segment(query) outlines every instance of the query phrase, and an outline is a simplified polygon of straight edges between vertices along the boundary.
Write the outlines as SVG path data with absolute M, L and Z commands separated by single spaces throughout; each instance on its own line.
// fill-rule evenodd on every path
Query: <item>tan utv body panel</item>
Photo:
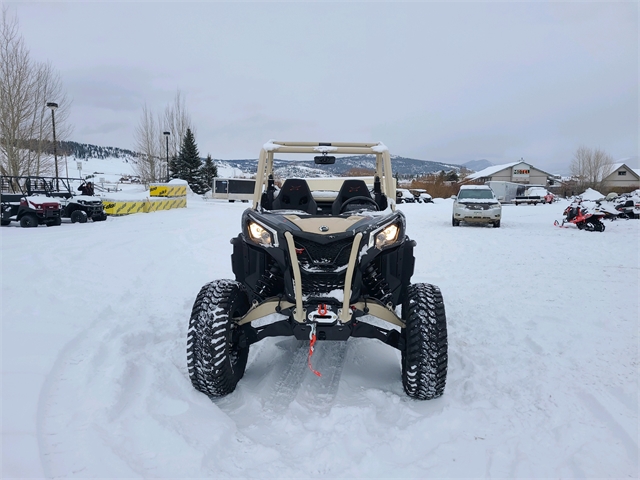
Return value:
M 328 235 L 345 232 L 353 225 L 366 217 L 356 215 L 344 218 L 338 217 L 331 217 L 327 216 L 321 217 L 302 217 L 295 215 L 285 215 L 284 217 L 296 225 L 304 232 L 324 235 Z M 326 231 L 320 228 L 325 227 Z

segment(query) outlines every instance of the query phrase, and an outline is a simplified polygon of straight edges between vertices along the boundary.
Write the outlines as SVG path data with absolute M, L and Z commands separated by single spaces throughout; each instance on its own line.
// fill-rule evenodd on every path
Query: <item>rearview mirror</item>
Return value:
M 336 164 L 335 163 L 336 158 L 337 157 L 333 156 L 321 155 L 323 156 L 315 156 L 314 159 L 315 164 L 324 165 Z
M 455 200 L 456 198 L 457 200 L 457 196 L 455 195 L 451 195 L 451 197 L 450 198 Z

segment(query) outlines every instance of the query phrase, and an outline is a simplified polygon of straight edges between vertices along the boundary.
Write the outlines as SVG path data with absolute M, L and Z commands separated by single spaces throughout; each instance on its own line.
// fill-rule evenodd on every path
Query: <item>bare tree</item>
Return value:
M 4 175 L 52 174 L 53 158 L 51 154 L 52 124 L 49 111 L 46 107 L 46 102 L 53 101 L 59 105 L 56 115 L 57 140 L 63 140 L 71 132 L 67 122 L 69 103 L 63 89 L 60 76 L 49 63 L 33 62 L 18 28 L 18 21 L 16 17 L 10 18 L 6 5 L 2 10 L 2 16 L 0 26 L 0 172 Z
M 170 158 L 177 157 L 180 150 L 181 144 L 188 128 L 195 134 L 191 119 L 186 107 L 185 99 L 180 90 L 177 90 L 173 104 L 168 105 L 165 109 L 164 116 L 162 124 L 166 130 L 171 132 L 169 143 L 169 154 Z
M 602 182 L 612 171 L 613 158 L 604 151 L 598 148 L 593 149 L 585 146 L 580 146 L 576 151 L 570 166 L 570 170 L 572 175 L 575 179 L 579 188 L 591 188 L 598 189 L 602 187 Z
M 143 113 L 135 132 L 135 148 L 140 154 L 135 167 L 136 172 L 142 182 L 146 184 L 163 181 L 166 176 L 166 170 L 163 170 L 163 163 L 161 159 L 162 133 L 159 127 L 159 123 L 146 105 L 143 108 Z
M 140 121 L 135 133 L 135 148 L 141 154 L 135 168 L 137 174 L 143 183 L 161 182 L 167 178 L 166 140 L 162 132 L 169 131 L 169 159 L 178 157 L 182 141 L 188 128 L 193 131 L 190 115 L 188 114 L 184 97 L 178 89 L 172 104 L 166 106 L 164 114 L 159 114 L 156 118 L 145 104 Z

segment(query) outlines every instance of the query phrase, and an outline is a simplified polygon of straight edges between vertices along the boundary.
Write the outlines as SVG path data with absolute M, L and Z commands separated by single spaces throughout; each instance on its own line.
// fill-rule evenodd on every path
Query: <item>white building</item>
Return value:
M 529 164 L 521 160 L 521 161 L 500 165 L 491 166 L 468 176 L 464 179 L 463 183 L 475 183 L 482 184 L 489 181 L 499 181 L 525 184 L 547 186 L 555 184 L 554 176 L 551 174 L 536 168 Z
M 629 167 L 624 163 L 611 164 L 611 173 L 604 178 L 602 184 L 603 182 L 604 187 L 610 191 L 627 191 L 634 188 L 640 188 L 640 169 L 633 169 Z

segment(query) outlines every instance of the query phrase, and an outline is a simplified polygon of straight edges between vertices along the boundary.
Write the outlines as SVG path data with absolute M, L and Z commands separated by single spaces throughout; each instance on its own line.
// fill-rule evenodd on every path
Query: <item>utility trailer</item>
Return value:
M 527 185 L 518 183 L 503 181 L 489 181 L 484 184 L 489 186 L 497 198 L 502 203 L 514 203 L 515 199 L 520 196 L 524 196 L 526 191 Z
M 253 197 L 255 186 L 255 179 L 227 178 L 214 178 L 212 188 L 212 199 L 222 199 L 231 202 L 239 201 L 248 202 L 253 199 Z

